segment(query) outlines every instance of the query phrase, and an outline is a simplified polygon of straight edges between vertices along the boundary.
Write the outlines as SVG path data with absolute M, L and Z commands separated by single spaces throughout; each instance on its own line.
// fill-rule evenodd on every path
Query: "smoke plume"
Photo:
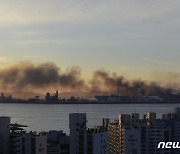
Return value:
M 73 67 L 69 69 L 65 72 L 62 72 L 59 67 L 58 67 L 53 63 L 50 62 L 46 63 L 38 64 L 34 64 L 31 62 L 24 61 L 12 66 L 8 67 L 0 70 L 0 83 L 3 85 L 9 85 L 18 89 L 23 89 L 28 87 L 33 88 L 45 88 L 51 86 L 56 86 L 58 85 L 65 88 L 73 88 L 82 87 L 84 86 L 84 82 L 81 78 L 80 80 L 81 72 L 81 71 L 79 67 Z
M 117 94 L 129 96 L 133 96 L 133 97 L 141 95 L 142 96 L 152 95 L 156 95 L 164 97 L 168 97 L 172 95 L 174 91 L 172 87 L 166 85 L 166 87 L 161 86 L 155 82 L 149 82 L 141 80 L 133 80 L 129 81 L 124 77 L 115 73 L 109 73 L 103 70 L 98 70 L 94 72 L 90 81 L 83 79 L 81 75 L 81 71 L 80 67 L 76 66 L 69 68 L 65 71 L 62 71 L 60 67 L 51 62 L 43 63 L 39 64 L 35 64 L 29 61 L 24 61 L 16 64 L 12 66 L 0 69 L 0 86 L 1 90 L 5 90 L 5 87 L 10 87 L 14 90 L 33 90 L 42 89 L 44 94 L 48 88 L 58 88 L 62 92 L 72 92 L 72 93 L 76 92 L 83 93 L 90 96 L 101 94 Z M 172 80 L 175 78 L 177 82 L 176 89 L 180 88 L 179 84 L 180 74 L 166 73 L 163 78 L 168 78 Z
M 103 91 L 105 92 L 118 94 L 122 95 L 131 96 L 135 97 L 141 95 L 141 96 L 154 95 L 163 96 L 172 94 L 172 90 L 168 88 L 164 88 L 155 82 L 149 82 L 141 80 L 134 80 L 130 81 L 126 80 L 123 76 L 119 76 L 115 73 L 110 74 L 105 71 L 101 70 L 94 72 L 93 78 L 91 81 L 91 88 L 92 92 L 97 93 L 99 93 Z

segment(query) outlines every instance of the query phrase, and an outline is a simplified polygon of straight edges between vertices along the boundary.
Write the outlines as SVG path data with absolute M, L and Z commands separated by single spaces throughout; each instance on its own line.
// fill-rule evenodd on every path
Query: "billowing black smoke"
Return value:
M 97 70 L 99 71 L 94 72 L 93 78 L 91 81 L 91 92 L 95 94 L 97 93 L 101 93 L 102 95 L 102 91 L 106 94 L 110 93 L 123 95 L 135 97 L 142 96 L 161 96 L 159 97 L 170 99 L 168 98 L 174 97 L 173 89 L 167 88 L 168 87 L 165 88 L 159 85 L 158 83 L 154 82 L 149 82 L 141 80 L 136 80 L 130 81 L 126 80 L 123 76 L 119 76 L 115 73 L 110 74 L 105 71 L 101 70 Z
M 0 70 L 0 84 L 1 88 L 7 86 L 13 88 L 11 89 L 26 90 L 27 88 L 32 89 L 42 89 L 51 87 L 55 87 L 60 88 L 61 91 L 66 90 L 76 92 L 80 91 L 89 95 L 108 94 L 116 94 L 118 93 L 122 95 L 131 96 L 135 97 L 140 95 L 143 96 L 151 95 L 155 95 L 163 97 L 171 97 L 173 94 L 173 89 L 163 87 L 154 82 L 149 82 L 141 80 L 136 80 L 130 81 L 126 79 L 122 76 L 118 75 L 115 73 L 109 73 L 102 70 L 98 70 L 94 72 L 91 80 L 89 81 L 82 79 L 81 74 L 81 70 L 78 66 L 70 68 L 66 71 L 62 71 L 58 66 L 51 62 L 37 64 L 27 61 L 23 61 L 15 65 L 1 69 Z M 176 77 L 177 79 L 177 74 Z
M 5 68 L 0 70 L 0 80 L 1 84 L 6 85 L 10 85 L 18 88 L 19 89 L 27 87 L 37 88 L 41 88 L 51 86 L 59 85 L 62 87 L 71 88 L 75 88 L 79 86 L 84 86 L 84 81 L 80 79 L 81 73 L 81 71 L 79 67 L 73 67 L 69 69 L 69 70 L 65 72 L 61 72 L 60 68 L 55 65 L 55 64 L 50 62 L 46 63 L 38 64 L 34 64 L 31 62 L 23 61 L 13 66 Z

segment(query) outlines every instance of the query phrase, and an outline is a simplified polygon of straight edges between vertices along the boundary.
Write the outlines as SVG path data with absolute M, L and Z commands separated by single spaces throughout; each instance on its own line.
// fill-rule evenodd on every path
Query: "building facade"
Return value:
M 151 112 L 153 113 L 148 113 L 143 116 L 143 120 L 139 118 L 139 114 L 135 113 L 125 114 L 121 114 L 119 115 L 119 119 L 114 122 L 115 123 L 110 123 L 108 126 L 108 150 L 109 154 L 140 154 L 138 153 L 145 154 L 164 154 L 164 153 L 168 154 L 172 153 L 172 150 L 168 149 L 159 149 L 157 148 L 159 143 L 163 141 L 165 142 L 172 141 L 173 141 L 172 134 L 172 129 L 173 127 L 165 120 L 156 118 L 156 113 Z M 176 134 L 179 132 L 178 127 L 175 127 L 177 131 Z
M 70 136 L 70 154 L 86 154 L 87 152 L 87 139 L 86 122 L 86 114 L 84 113 L 74 113 L 69 115 L 69 120 Z
M 7 154 L 9 153 L 10 145 L 10 117 L 0 117 L 0 154 Z

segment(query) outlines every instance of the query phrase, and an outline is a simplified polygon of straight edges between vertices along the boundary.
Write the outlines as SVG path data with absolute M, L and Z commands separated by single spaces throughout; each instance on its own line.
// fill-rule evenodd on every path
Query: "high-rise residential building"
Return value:
M 167 122 L 161 119 L 156 119 L 156 113 L 149 113 L 145 114 L 143 119 L 139 119 L 139 114 L 135 113 L 130 113 L 132 114 L 120 114 L 119 117 L 118 121 L 114 123 L 110 123 L 108 127 L 108 148 L 109 154 L 124 154 L 128 153 L 139 154 L 139 153 L 144 154 L 154 154 L 158 153 L 161 154 L 165 153 L 169 154 L 171 150 L 167 149 L 158 149 L 157 147 L 159 142 L 163 142 L 161 141 L 167 142 L 171 140 L 171 131 L 170 127 Z
M 11 138 L 10 145 L 11 143 L 10 153 L 15 154 L 46 154 L 47 152 L 47 138 L 46 133 L 41 133 L 37 134 L 33 132 L 34 133 L 25 133 L 15 134 L 11 134 Z
M 86 154 L 87 152 L 87 139 L 86 122 L 86 114 L 84 113 L 74 113 L 69 115 L 69 120 L 70 136 L 70 154 Z
M 99 126 L 92 128 L 87 128 L 86 125 L 87 120 L 86 119 L 86 114 L 84 113 L 74 113 L 69 115 L 69 119 L 70 135 L 70 154 L 100 154 L 98 153 L 107 154 L 108 152 L 108 141 L 107 124 L 109 123 L 109 119 L 104 119 L 103 121 L 103 125 L 105 126 Z
M 11 129 L 10 138 L 10 153 L 13 154 L 46 154 L 47 152 L 47 138 L 46 133 L 42 133 L 44 132 L 38 134 L 35 132 L 31 132 L 27 133 L 22 127 L 24 126 L 17 124 L 13 124 Z
M 35 150 L 35 154 L 47 154 L 47 134 L 44 132 L 40 133 L 37 134 L 35 132 L 32 136 L 31 141 L 32 139 L 32 145 L 33 145 Z
M 108 126 L 108 153 L 111 154 L 119 154 L 120 152 L 120 131 L 119 126 L 120 128 L 119 121 L 115 121 L 114 123 L 110 123 Z
M 10 146 L 10 153 L 15 154 L 31 154 L 32 150 L 30 149 L 32 149 L 31 142 L 31 134 L 23 132 L 19 133 L 11 133 Z
M 50 130 L 52 131 L 47 132 L 47 154 L 69 154 L 69 136 L 65 135 L 67 134 L 62 132 L 64 131 Z
M 119 154 L 132 153 L 136 154 L 140 153 L 140 129 L 138 128 L 139 124 L 139 115 L 135 113 L 130 113 L 132 114 L 120 114 L 119 116 L 119 120 L 114 123 L 109 124 L 108 129 L 108 142 L 109 140 L 108 146 L 109 150 L 109 154 Z
M 157 154 L 162 154 L 167 153 L 165 154 L 170 154 L 170 150 L 168 149 L 158 149 L 157 147 L 159 143 L 163 141 L 163 142 L 167 142 L 171 140 L 170 137 L 170 129 L 168 128 L 161 128 L 157 126 L 151 126 L 147 125 L 145 126 L 141 126 L 141 153 L 144 154 L 148 154 L 155 153 L 153 154 L 159 153 Z
M 120 148 L 119 146 L 120 150 L 120 154 L 139 154 L 141 153 L 140 148 L 141 145 L 140 142 L 141 144 L 140 135 L 141 137 L 140 133 L 140 129 L 134 128 L 126 128 L 120 127 L 120 138 L 119 140 L 120 144 L 119 142 Z
M 174 113 L 171 113 L 163 114 L 162 118 L 164 122 L 165 121 L 170 128 L 171 130 L 171 141 L 175 142 L 179 142 L 180 140 L 180 108 L 178 107 L 177 106 L 174 110 Z M 174 149 L 171 149 L 171 153 L 173 154 L 180 153 L 180 149 L 178 148 Z
M 0 117 L 0 154 L 9 154 L 10 144 L 10 117 Z
M 179 142 L 180 140 L 180 121 L 179 120 L 177 121 L 178 120 L 174 121 L 174 120 L 170 123 L 172 124 L 171 129 L 172 127 L 172 135 L 171 133 L 173 141 L 175 142 Z M 173 153 L 175 154 L 178 153 L 176 154 L 180 153 L 180 149 L 173 149 Z
M 105 127 L 101 126 L 93 128 L 88 128 L 87 131 L 87 154 L 107 154 L 108 152 L 108 136 L 107 129 Z
M 46 154 L 47 148 L 47 142 L 46 133 L 38 133 L 40 134 L 29 132 L 31 133 L 26 133 L 26 131 L 21 127 L 27 127 L 22 125 L 16 124 L 10 124 L 10 117 L 0 117 L 0 154 L 42 154 Z

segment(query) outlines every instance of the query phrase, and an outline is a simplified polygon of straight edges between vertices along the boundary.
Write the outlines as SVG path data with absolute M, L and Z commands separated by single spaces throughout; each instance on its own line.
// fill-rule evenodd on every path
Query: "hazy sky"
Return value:
M 0 0 L 0 67 L 4 67 L 23 60 L 30 60 L 36 62 L 41 62 L 52 61 L 64 68 L 79 65 L 82 69 L 84 75 L 88 76 L 95 69 L 103 69 L 131 76 L 149 78 L 154 71 L 171 72 L 179 72 L 180 62 L 180 0 L 89 0 Z

